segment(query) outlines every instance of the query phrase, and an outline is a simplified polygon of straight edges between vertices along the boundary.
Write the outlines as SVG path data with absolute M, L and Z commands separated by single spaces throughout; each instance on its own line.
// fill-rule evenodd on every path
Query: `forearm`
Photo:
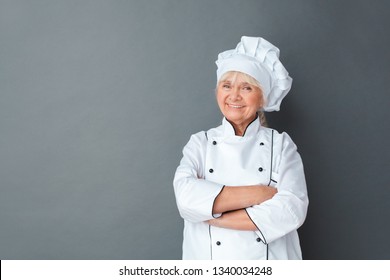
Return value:
M 249 231 L 253 231 L 258 230 L 256 226 L 252 221 L 245 210 L 246 209 L 241 209 L 237 210 L 225 213 L 220 217 L 216 219 L 209 220 L 208 223 L 213 226 L 218 227 L 231 229 L 238 230 Z
M 213 206 L 215 199 L 221 191 L 223 185 L 218 184 L 205 180 L 201 179 L 185 178 L 187 177 L 181 178 L 178 175 L 177 178 L 174 182 L 174 187 L 177 206 L 180 214 L 182 218 L 188 221 L 193 222 L 200 222 L 208 220 L 215 217 L 212 213 Z
M 237 187 L 225 186 L 216 198 L 214 202 L 213 209 L 213 214 L 220 214 L 229 211 L 241 209 L 249 207 L 255 205 L 259 204 L 273 197 L 277 192 L 276 188 L 260 185 L 254 185 L 250 186 L 245 186 Z

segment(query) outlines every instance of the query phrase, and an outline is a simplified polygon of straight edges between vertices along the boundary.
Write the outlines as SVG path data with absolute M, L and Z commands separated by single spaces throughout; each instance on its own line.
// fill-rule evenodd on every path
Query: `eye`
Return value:
M 251 91 L 252 89 L 252 87 L 250 86 L 244 86 L 242 89 L 245 91 Z
M 226 89 L 230 89 L 231 87 L 231 85 L 229 84 L 222 84 L 222 88 Z

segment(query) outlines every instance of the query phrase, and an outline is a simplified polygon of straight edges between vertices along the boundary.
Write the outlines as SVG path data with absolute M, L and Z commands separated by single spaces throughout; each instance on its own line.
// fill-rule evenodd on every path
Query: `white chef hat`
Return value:
M 216 62 L 217 66 L 217 81 L 228 71 L 235 71 L 242 72 L 251 76 L 257 80 L 262 87 L 263 93 L 265 97 L 266 103 L 263 108 L 264 111 L 279 111 L 282 99 L 285 97 L 291 88 L 292 80 L 287 71 L 279 60 L 279 49 L 266 40 L 260 37 L 249 37 L 243 36 L 235 49 L 225 51 L 219 54 Z

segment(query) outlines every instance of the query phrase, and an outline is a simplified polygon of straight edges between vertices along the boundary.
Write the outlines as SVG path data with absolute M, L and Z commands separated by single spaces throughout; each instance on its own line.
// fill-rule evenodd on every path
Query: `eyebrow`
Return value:
M 247 82 L 243 82 L 239 84 L 236 86 L 241 86 L 239 87 L 246 86 L 252 87 L 254 86 Z M 221 81 L 220 85 L 221 84 L 235 84 L 231 82 L 233 81 L 228 80 L 224 80 L 226 81 Z
M 230 80 L 224 80 L 219 83 L 234 83 Z M 240 85 L 252 85 L 250 83 L 243 81 L 245 82 L 240 83 Z

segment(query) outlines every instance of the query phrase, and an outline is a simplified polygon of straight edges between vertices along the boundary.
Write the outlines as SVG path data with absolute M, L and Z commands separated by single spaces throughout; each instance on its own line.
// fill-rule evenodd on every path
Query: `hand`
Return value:
M 234 210 L 243 209 L 251 206 L 260 204 L 265 201 L 272 198 L 277 192 L 276 188 L 263 185 L 253 185 L 249 186 L 225 186 L 218 196 L 216 198 L 214 202 L 213 210 L 213 214 L 219 214 L 230 211 Z
M 257 229 L 256 226 L 249 217 L 247 213 L 244 209 L 240 209 L 240 210 L 231 211 L 229 212 L 223 213 L 221 217 L 214 219 L 206 221 L 209 225 L 217 227 L 224 228 L 239 230 L 250 231 L 254 231 Z
M 278 191 L 276 188 L 268 186 L 262 185 L 258 185 L 256 189 L 257 189 L 256 201 L 257 203 L 255 204 L 260 204 L 265 201 L 271 199 Z

